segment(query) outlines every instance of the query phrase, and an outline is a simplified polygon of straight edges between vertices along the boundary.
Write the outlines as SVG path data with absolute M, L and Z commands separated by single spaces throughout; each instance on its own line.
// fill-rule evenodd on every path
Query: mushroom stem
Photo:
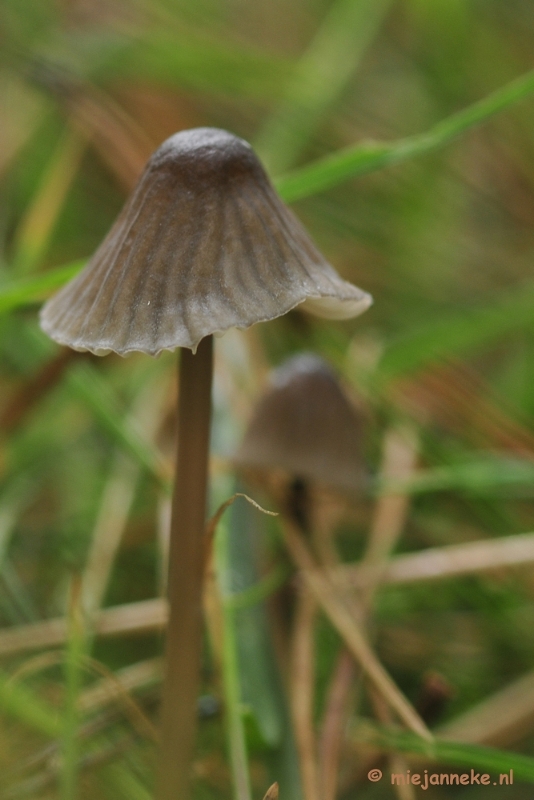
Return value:
M 170 609 L 166 645 L 166 661 L 162 700 L 160 768 L 156 796 L 159 800 L 187 800 L 190 794 L 190 779 L 196 724 L 202 638 L 201 609 L 210 424 L 213 356 L 213 339 L 211 335 L 200 341 L 196 354 L 182 347 L 179 374 L 178 429 L 178 451 L 171 521 L 168 592 Z

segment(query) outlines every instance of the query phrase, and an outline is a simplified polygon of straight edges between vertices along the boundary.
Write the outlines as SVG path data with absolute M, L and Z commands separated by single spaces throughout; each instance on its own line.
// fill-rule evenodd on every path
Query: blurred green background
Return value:
M 312 350 L 330 362 L 363 415 L 370 490 L 352 499 L 339 524 L 339 556 L 350 562 L 362 556 L 375 507 L 385 438 L 393 430 L 408 429 L 417 442 L 417 472 L 395 488 L 409 498 L 397 554 L 476 542 L 485 545 L 534 530 L 534 95 L 533 61 L 534 5 L 524 0 L 169 0 L 3 0 L 0 10 L 0 652 L 0 790 L 3 798 L 151 798 L 154 736 L 161 665 L 166 520 L 174 438 L 175 357 L 97 358 L 63 352 L 38 330 L 38 305 L 84 263 L 105 235 L 151 152 L 174 131 L 197 126 L 223 127 L 251 142 L 281 192 L 340 275 L 374 295 L 374 306 L 361 318 L 343 323 L 320 321 L 296 311 L 274 322 L 217 340 L 212 510 L 234 491 L 230 459 L 270 369 L 294 353 Z M 473 745 L 500 747 L 493 772 L 507 770 L 506 751 L 534 757 L 534 562 L 527 539 L 512 564 L 487 571 L 463 555 L 466 574 L 382 587 L 377 595 L 370 631 L 382 662 L 413 703 L 421 702 L 433 673 L 446 684 L 436 723 L 449 724 L 465 755 L 443 755 L 441 763 L 478 767 Z M 257 708 L 244 713 L 254 797 L 262 797 L 271 781 L 281 780 L 283 800 L 303 797 L 295 746 L 289 728 L 283 664 L 271 664 L 265 694 L 284 733 L 272 734 Z M 207 645 L 195 784 L 196 798 L 228 798 L 234 796 L 224 729 L 224 689 L 216 649 Z M 373 716 L 372 704 L 352 697 L 340 762 L 339 798 L 415 797 L 367 780 L 358 719 Z M 319 726 L 340 640 L 321 616 L 315 630 L 316 722 Z M 275 524 L 235 505 L 223 531 L 265 526 L 271 566 L 285 564 Z M 510 787 L 432 787 L 429 797 L 525 798 L 531 790 L 518 780 Z M 271 658 L 261 637 L 251 661 Z M 254 669 L 241 658 L 242 684 L 254 679 Z M 266 488 L 247 491 L 272 508 Z M 533 781 L 533 761 L 516 768 Z

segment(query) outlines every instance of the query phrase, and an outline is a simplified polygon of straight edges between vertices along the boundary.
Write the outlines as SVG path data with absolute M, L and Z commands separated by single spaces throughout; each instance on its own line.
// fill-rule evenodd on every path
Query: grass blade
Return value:
M 81 689 L 82 673 L 82 660 L 85 653 L 85 639 L 83 622 L 81 616 L 81 580 L 75 575 L 71 582 L 71 593 L 69 615 L 69 634 L 64 666 L 65 686 L 65 697 L 63 717 L 62 744 L 62 761 L 60 781 L 61 800 L 73 800 L 77 797 L 78 769 L 80 755 L 78 737 L 79 716 L 78 703 L 78 697 Z
M 232 570 L 229 555 L 229 534 L 223 522 L 219 527 L 215 540 L 215 557 L 222 604 L 223 620 L 223 677 L 229 746 L 235 796 L 236 800 L 252 800 L 243 716 L 243 707 L 241 695 L 241 685 L 238 658 L 236 627 L 236 612 L 225 604 L 225 597 L 231 592 Z
M 371 142 L 349 147 L 280 178 L 276 182 L 277 189 L 286 202 L 292 202 L 328 189 L 350 178 L 354 178 L 404 161 L 438 149 L 452 141 L 467 130 L 482 123 L 495 114 L 505 109 L 534 92 L 534 71 L 530 71 L 483 99 L 443 120 L 426 132 L 389 143 Z
M 12 259 L 15 272 L 21 275 L 31 273 L 43 256 L 47 249 L 64 206 L 72 184 L 76 176 L 85 148 L 86 140 L 77 131 L 67 128 L 61 137 L 41 179 L 33 198 L 17 229 L 15 236 L 15 253 Z
M 374 38 L 391 4 L 391 0 L 337 0 L 331 8 L 318 32 L 296 67 L 294 74 L 287 87 L 282 104 L 265 126 L 256 143 L 257 150 L 271 171 L 278 172 L 290 168 L 304 148 L 327 110 L 335 103 L 360 62 L 367 48 Z
M 0 314 L 16 310 L 18 308 L 40 302 L 55 290 L 61 287 L 76 275 L 85 263 L 85 261 L 76 261 L 64 266 L 34 277 L 21 279 L 4 283 L 0 288 Z
M 386 350 L 378 366 L 377 381 L 382 385 L 399 377 L 415 372 L 431 363 L 447 357 L 465 355 L 500 338 L 508 332 L 531 326 L 534 319 L 534 284 L 528 283 L 510 291 L 504 292 L 490 305 L 469 309 L 465 309 L 458 313 L 441 316 L 439 320 L 421 327 L 410 334 L 391 344 Z
M 393 732 L 366 724 L 357 729 L 355 739 L 386 749 L 393 748 L 397 751 L 421 755 L 433 761 L 482 770 L 487 770 L 494 773 L 505 773 L 512 770 L 516 779 L 534 783 L 534 758 L 515 753 L 503 751 L 488 747 L 435 739 L 430 743 L 412 734 L 403 732 Z
M 44 702 L 33 692 L 21 684 L 13 682 L 5 673 L 0 673 L 0 706 L 5 713 L 16 719 L 21 723 L 49 737 L 56 738 L 61 734 L 62 723 L 54 709 Z
M 123 415 L 114 397 L 110 386 L 90 364 L 79 364 L 75 369 L 70 371 L 67 377 L 68 385 L 87 406 L 101 425 L 121 447 L 132 455 L 138 463 L 144 467 L 161 485 L 166 491 L 170 490 L 167 468 L 162 456 L 138 431 L 131 419 Z
M 454 490 L 478 494 L 493 493 L 497 489 L 517 489 L 522 486 L 526 488 L 527 494 L 531 493 L 534 480 L 534 465 L 531 460 L 489 456 L 485 458 L 471 459 L 465 462 L 416 471 L 408 480 L 391 480 L 377 482 L 378 494 L 422 494 L 430 492 L 449 491 Z
M 131 80 L 149 80 L 173 87 L 184 87 L 193 91 L 253 98 L 278 97 L 285 78 L 289 72 L 289 64 L 282 58 L 263 53 L 256 49 L 241 46 L 238 42 L 221 44 L 219 40 L 199 36 L 188 31 L 187 35 L 168 31 L 148 30 L 140 39 L 132 39 L 116 48 L 107 58 L 102 60 L 95 73 L 107 81 L 119 78 Z
M 270 780 L 278 780 L 283 795 L 298 800 L 303 797 L 296 749 L 285 691 L 273 650 L 272 634 L 265 599 L 288 575 L 288 568 L 283 566 L 276 568 L 263 579 L 259 578 L 266 555 L 264 551 L 268 534 L 265 528 L 265 509 L 255 508 L 251 502 L 235 502 L 229 513 L 227 540 L 228 560 L 231 565 L 227 592 L 224 602 L 226 612 L 231 613 L 234 626 L 242 701 L 254 723 L 254 727 L 267 748 Z

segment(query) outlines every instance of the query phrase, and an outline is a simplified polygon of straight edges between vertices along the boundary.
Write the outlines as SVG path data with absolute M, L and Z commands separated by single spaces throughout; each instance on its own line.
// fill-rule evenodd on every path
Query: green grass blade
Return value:
M 70 192 L 71 187 L 76 177 L 85 148 L 86 142 L 85 137 L 73 129 L 67 127 L 56 146 L 37 185 L 33 196 L 15 233 L 11 267 L 18 276 L 31 274 L 43 258 L 48 248 Z
M 493 493 L 498 489 L 508 489 L 524 486 L 530 494 L 534 485 L 534 465 L 531 461 L 518 459 L 487 457 L 447 466 L 421 470 L 407 481 L 388 481 L 377 484 L 378 493 L 421 494 L 431 492 L 457 490 L 475 494 Z
M 88 364 L 80 364 L 70 371 L 67 378 L 68 385 L 92 412 L 94 416 L 120 446 L 132 455 L 149 473 L 153 475 L 163 488 L 170 491 L 170 487 L 165 464 L 159 453 L 138 431 L 129 418 L 122 413 L 113 395 L 111 388 L 95 369 Z
M 247 761 L 247 738 L 243 715 L 251 712 L 255 723 L 253 738 L 268 746 L 268 759 L 272 772 L 272 780 L 277 780 L 285 793 L 296 800 L 302 797 L 298 764 L 282 685 L 273 656 L 265 607 L 258 604 L 266 590 L 266 585 L 258 580 L 258 560 L 263 543 L 263 536 L 257 520 L 257 511 L 251 504 L 238 501 L 232 504 L 228 526 L 219 522 L 215 544 L 215 558 L 224 622 L 224 643 L 223 668 L 228 735 L 235 796 L 239 800 L 250 799 L 250 785 Z M 229 505 L 225 502 L 219 507 L 224 510 Z M 231 500 L 238 498 L 239 493 L 233 495 Z M 267 585 L 272 589 L 272 578 Z
M 485 98 L 445 119 L 426 132 L 390 143 L 371 142 L 349 147 L 278 179 L 275 185 L 286 202 L 292 202 L 328 189 L 350 178 L 354 178 L 438 149 L 452 141 L 467 130 L 482 123 L 495 114 L 505 109 L 534 92 L 534 71 L 530 71 Z
M 265 601 L 268 594 L 288 576 L 288 570 L 283 566 L 274 569 L 262 580 L 258 579 L 265 556 L 264 549 L 267 536 L 266 518 L 249 503 L 237 502 L 231 507 L 228 525 L 228 542 L 229 558 L 232 568 L 225 604 L 226 609 L 233 612 L 242 700 L 254 719 L 254 727 L 269 750 L 270 780 L 279 782 L 281 794 L 295 800 L 302 799 L 299 768 L 289 711 L 282 681 L 274 654 L 268 613 Z
M 35 490 L 34 483 L 28 474 L 23 473 L 16 475 L 4 482 L 0 494 L 0 569 L 2 568 L 15 526 L 20 515 L 33 498 Z
M 84 265 L 86 261 L 76 261 L 59 268 L 55 269 L 34 277 L 7 282 L 0 286 L 0 313 L 6 313 L 25 306 L 40 302 L 55 290 L 61 287 L 76 275 Z
M 488 747 L 436 739 L 430 743 L 410 733 L 392 732 L 366 724 L 356 730 L 356 739 L 386 749 L 394 749 L 401 752 L 421 755 L 438 762 L 471 768 L 492 773 L 492 781 L 497 777 L 494 773 L 506 773 L 512 770 L 516 779 L 534 784 L 534 758 L 510 752 L 503 751 Z
M 222 600 L 223 622 L 223 679 L 228 736 L 235 800 L 251 800 L 252 796 L 251 791 L 245 731 L 244 726 L 237 644 L 236 625 L 236 612 L 226 605 L 225 598 L 231 591 L 232 574 L 233 566 L 230 562 L 228 531 L 224 523 L 220 523 L 215 540 L 215 556 L 218 580 Z
M 155 478 L 165 491 L 170 491 L 170 482 L 165 461 L 157 449 L 148 442 L 133 421 L 123 410 L 111 386 L 95 367 L 88 363 L 78 363 L 70 369 L 65 378 L 66 383 L 73 396 L 81 400 L 90 411 L 94 418 L 117 444 L 128 453 Z M 27 352 L 44 357 L 49 353 L 51 342 L 36 328 L 28 329 Z
M 259 566 L 265 536 L 264 521 L 256 510 L 247 503 L 235 503 L 229 513 L 228 558 L 231 565 L 230 579 L 225 599 L 225 608 L 234 612 L 234 620 L 241 678 L 243 702 L 251 709 L 264 741 L 271 747 L 279 745 L 282 734 L 282 709 L 270 651 L 271 645 L 265 607 L 257 605 L 265 585 L 258 581 Z M 247 600 L 257 600 L 253 605 L 239 603 L 243 597 Z
M 376 34 L 391 4 L 391 0 L 337 0 L 331 8 L 318 32 L 297 65 L 281 105 L 267 124 L 255 143 L 256 149 L 270 170 L 276 172 L 289 169 L 301 153 L 324 115 L 340 96 Z
M 63 713 L 62 748 L 62 757 L 60 781 L 60 794 L 61 800 L 75 800 L 78 794 L 77 790 L 78 780 L 78 768 L 80 756 L 80 747 L 78 739 L 78 731 L 80 716 L 78 709 L 78 698 L 82 683 L 82 664 L 86 646 L 86 639 L 81 614 L 79 578 L 73 577 L 72 581 L 71 598 L 69 613 L 69 632 L 64 667 L 65 699 Z
M 7 555 L 17 524 L 21 515 L 35 495 L 35 487 L 28 473 L 24 470 L 19 470 L 13 477 L 4 482 L 0 496 L 0 605 L 8 621 L 14 624 L 35 620 L 38 616 L 27 588 L 21 580 L 12 562 Z
M 288 565 L 280 564 L 272 569 L 266 576 L 247 588 L 229 595 L 226 602 L 228 608 L 238 611 L 250 608 L 261 603 L 284 585 L 292 574 L 292 570 Z
M 27 589 L 11 559 L 7 558 L 3 563 L 0 573 L 6 600 L 10 601 L 19 618 L 26 622 L 35 622 L 38 618 L 38 613 Z
M 386 350 L 379 364 L 376 377 L 378 382 L 382 385 L 394 379 L 411 373 L 445 357 L 464 355 L 492 342 L 500 338 L 508 332 L 534 325 L 534 285 L 529 283 L 510 291 L 504 292 L 493 304 L 477 308 L 465 309 L 458 313 L 441 316 L 437 322 L 426 325 L 390 345 Z
M 153 796 L 144 786 L 130 769 L 122 763 L 113 763 L 105 767 L 102 771 L 106 781 L 106 789 L 110 788 L 114 794 L 109 794 L 116 800 L 119 798 L 124 798 L 124 800 L 153 800 Z
M 62 723 L 56 711 L 29 689 L 20 683 L 11 681 L 8 675 L 0 672 L 0 709 L 21 723 L 46 736 L 57 738 L 62 734 Z
M 122 79 L 150 81 L 163 86 L 182 87 L 193 91 L 214 94 L 219 93 L 232 96 L 258 98 L 279 98 L 280 89 L 291 69 L 287 60 L 250 48 L 244 47 L 237 42 L 225 46 L 218 41 L 188 33 L 187 35 L 150 30 L 144 34 L 143 39 L 132 40 L 115 48 L 100 64 L 94 76 L 104 78 L 107 82 Z

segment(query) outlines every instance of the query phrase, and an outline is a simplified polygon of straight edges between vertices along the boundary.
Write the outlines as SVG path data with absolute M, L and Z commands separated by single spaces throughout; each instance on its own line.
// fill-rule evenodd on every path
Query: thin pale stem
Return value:
M 356 671 L 356 665 L 352 654 L 347 648 L 343 647 L 338 657 L 327 694 L 319 744 L 320 763 L 321 800 L 334 800 L 337 792 L 338 771 L 344 733 L 344 729 L 349 707 L 349 698 Z
M 317 602 L 306 586 L 301 586 L 296 605 L 291 660 L 291 708 L 295 735 L 300 765 L 304 796 L 305 800 L 319 800 L 316 755 L 316 744 L 313 720 L 313 704 L 315 679 L 314 668 L 314 625 L 317 614 Z
M 165 676 L 162 699 L 162 744 L 156 797 L 160 800 L 186 800 L 190 795 L 191 766 L 196 728 L 202 634 L 201 602 L 204 565 L 204 541 L 211 405 L 212 360 L 212 336 L 202 339 L 196 354 L 183 348 L 180 363 L 180 387 L 178 409 L 178 453 L 171 521 L 168 594 L 170 607 L 167 635 Z
M 356 665 L 349 650 L 345 648 L 340 652 L 327 699 L 321 738 L 321 758 L 322 800 L 332 800 L 336 797 L 338 768 L 349 696 L 356 670 Z M 383 495 L 377 501 L 372 522 L 368 546 L 363 559 L 363 565 L 374 567 L 373 578 L 366 586 L 356 615 L 363 622 L 372 605 L 373 597 L 388 558 L 402 532 L 409 508 L 409 496 Z M 416 466 L 418 447 L 417 438 L 411 429 L 400 431 L 394 429 L 389 431 L 384 441 L 384 452 L 381 473 L 385 478 L 401 479 L 411 476 Z
M 352 612 L 336 586 L 323 571 L 318 568 L 299 532 L 289 521 L 285 521 L 283 532 L 286 546 L 299 569 L 308 588 L 343 639 L 369 680 L 409 729 L 428 741 L 433 739 L 424 723 L 385 670 L 372 650 Z
M 60 792 L 61 800 L 75 800 L 78 796 L 78 773 L 80 753 L 80 746 L 78 736 L 79 716 L 78 701 L 82 680 L 82 660 L 85 642 L 83 622 L 81 615 L 81 582 L 77 575 L 72 577 L 69 617 L 69 630 L 68 645 L 66 650 L 64 671 L 66 691 L 65 704 L 63 715 L 63 730 L 62 763 L 60 781 Z

